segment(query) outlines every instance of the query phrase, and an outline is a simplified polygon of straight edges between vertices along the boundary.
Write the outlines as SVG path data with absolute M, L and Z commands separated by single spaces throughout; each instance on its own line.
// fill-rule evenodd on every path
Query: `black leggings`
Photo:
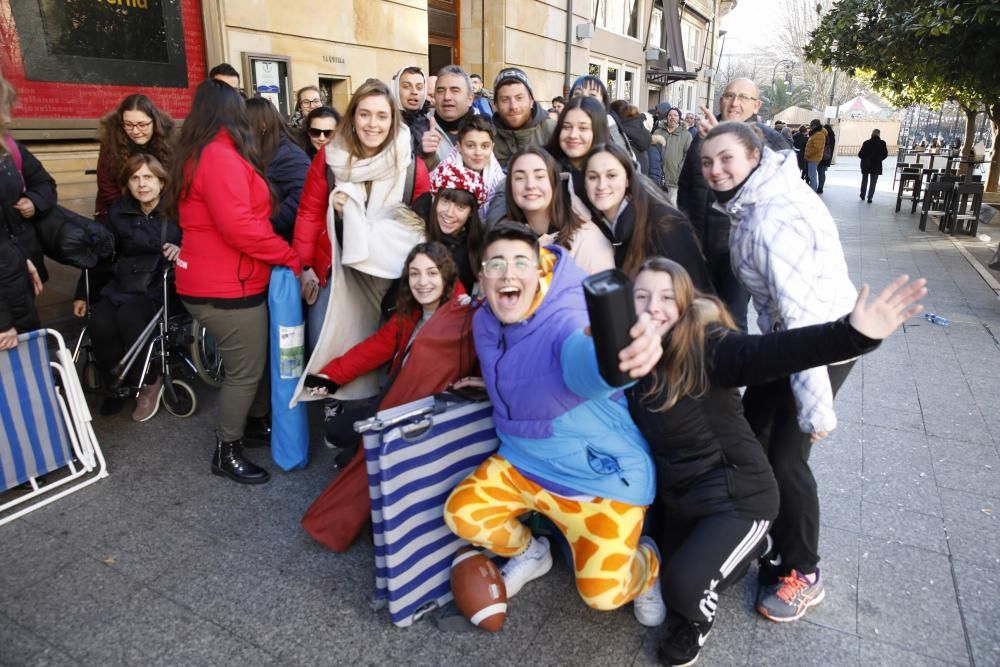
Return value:
M 112 370 L 138 338 L 157 312 L 160 305 L 147 297 L 138 296 L 117 306 L 108 299 L 102 299 L 92 306 L 89 328 L 93 351 L 98 368 L 106 374 Z M 138 382 L 145 356 L 141 354 L 133 363 L 127 378 L 128 383 L 134 384 Z M 155 377 L 156 369 L 152 368 L 151 376 Z
M 715 617 L 719 594 L 743 577 L 752 561 L 764 554 L 766 547 L 766 537 L 770 524 L 766 519 L 755 520 L 743 517 L 734 511 L 717 513 L 688 520 L 671 518 L 668 510 L 660 545 L 665 560 L 660 569 L 661 587 L 665 604 L 670 610 L 687 619 L 701 623 L 712 623 Z
M 782 558 L 782 573 L 787 573 L 794 569 L 804 574 L 815 573 L 820 558 L 818 552 L 819 530 L 819 505 L 817 485 L 808 463 L 812 445 L 809 434 L 802 433 L 798 425 L 796 405 L 789 377 L 765 384 L 748 387 L 743 399 L 745 416 L 768 456 L 779 488 L 780 508 L 771 530 L 777 552 Z M 848 376 L 854 365 L 854 361 L 827 367 L 834 396 Z

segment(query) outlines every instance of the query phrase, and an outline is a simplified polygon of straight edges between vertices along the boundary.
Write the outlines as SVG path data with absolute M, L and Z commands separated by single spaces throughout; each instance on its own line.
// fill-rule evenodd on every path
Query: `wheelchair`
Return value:
M 162 275 L 163 304 L 127 352 L 111 371 L 110 386 L 105 386 L 93 355 L 91 342 L 88 333 L 91 314 L 89 306 L 87 312 L 87 321 L 78 336 L 73 351 L 84 392 L 123 398 L 137 395 L 154 364 L 158 365 L 163 381 L 163 389 L 160 400 L 168 413 L 180 418 L 192 417 L 197 408 L 197 395 L 188 380 L 196 377 L 212 388 L 221 387 L 224 375 L 221 355 L 216 349 L 214 341 L 201 324 L 184 311 L 170 289 L 170 274 L 174 268 L 168 267 Z M 141 360 L 142 368 L 138 383 L 134 385 L 128 383 L 127 379 L 133 366 Z M 85 274 L 85 287 L 88 305 L 90 301 L 89 275 Z

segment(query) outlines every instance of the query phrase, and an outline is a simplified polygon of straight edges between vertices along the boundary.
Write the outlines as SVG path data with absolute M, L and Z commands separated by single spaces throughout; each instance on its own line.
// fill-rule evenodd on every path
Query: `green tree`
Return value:
M 861 79 L 898 107 L 917 103 L 938 105 L 952 99 L 962 106 L 968 118 L 965 150 L 971 153 L 976 114 L 984 108 L 993 127 L 994 147 L 987 190 L 996 192 L 1000 170 L 1000 151 L 995 148 L 1000 130 L 1000 41 L 996 37 L 996 27 L 1000 22 L 1000 3 L 995 0 L 841 0 L 823 16 L 804 49 L 805 57 L 826 67 L 835 67 Z
M 794 106 L 811 107 L 812 103 L 813 90 L 811 86 L 793 84 L 789 85 L 783 80 L 779 79 L 775 81 L 773 91 L 770 83 L 761 87 L 761 98 L 763 102 L 763 107 L 768 113 L 771 118 L 782 111 Z

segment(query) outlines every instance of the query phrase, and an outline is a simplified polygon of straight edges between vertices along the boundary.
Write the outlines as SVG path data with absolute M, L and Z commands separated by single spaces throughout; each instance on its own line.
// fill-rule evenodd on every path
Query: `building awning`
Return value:
M 676 81 L 692 80 L 697 78 L 697 72 L 688 71 L 684 49 L 681 27 L 680 11 L 676 0 L 662 0 L 663 6 L 663 33 L 666 37 L 666 53 L 660 51 L 658 59 L 648 61 L 646 77 L 648 83 L 667 85 Z

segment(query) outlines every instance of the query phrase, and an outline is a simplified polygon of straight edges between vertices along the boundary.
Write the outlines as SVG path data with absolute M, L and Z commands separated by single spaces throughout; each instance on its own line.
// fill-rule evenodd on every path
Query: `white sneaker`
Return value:
M 518 593 L 525 584 L 548 573 L 553 563 L 549 542 L 545 537 L 532 538 L 528 548 L 521 554 L 510 558 L 501 570 L 508 601 Z
M 660 625 L 665 621 L 667 612 L 663 599 L 658 575 L 649 589 L 638 596 L 633 600 L 633 609 L 636 620 L 645 627 L 655 627 Z M 656 556 L 659 562 L 660 554 L 654 541 L 649 537 L 641 537 L 639 544 L 647 546 Z M 659 566 L 662 567 L 662 560 Z

